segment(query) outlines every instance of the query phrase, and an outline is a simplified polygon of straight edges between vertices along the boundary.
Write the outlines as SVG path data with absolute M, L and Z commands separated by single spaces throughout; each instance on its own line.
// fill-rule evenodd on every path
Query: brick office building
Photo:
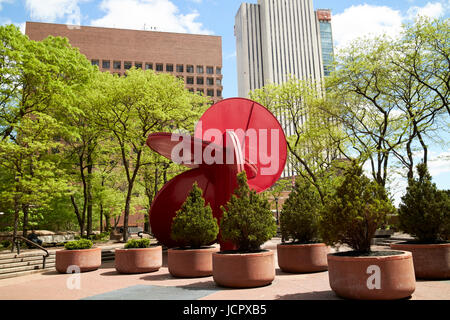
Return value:
M 93 64 L 98 65 L 100 70 L 121 75 L 125 74 L 126 70 L 133 67 L 153 70 L 157 72 L 170 73 L 183 79 L 187 89 L 193 92 L 200 92 L 212 98 L 214 102 L 222 101 L 222 40 L 220 36 L 188 34 L 93 27 L 76 27 L 58 24 L 26 22 L 26 35 L 32 40 L 39 41 L 44 39 L 50 35 L 55 36 L 67 37 L 73 47 L 78 47 L 81 53 L 85 55 Z

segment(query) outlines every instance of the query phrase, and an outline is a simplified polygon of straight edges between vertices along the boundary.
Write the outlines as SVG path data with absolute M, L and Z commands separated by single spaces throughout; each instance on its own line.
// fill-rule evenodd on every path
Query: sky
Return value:
M 236 53 L 234 31 L 234 19 L 242 0 L 0 0 L 0 25 L 13 23 L 19 26 L 24 33 L 26 21 L 70 24 L 75 25 L 94 26 L 175 32 L 218 35 L 222 37 L 224 98 L 237 97 Z M 393 1 L 383 0 L 313 0 L 314 9 L 332 9 L 332 19 L 333 35 L 336 49 L 343 48 L 351 40 L 361 36 L 380 34 L 384 32 L 390 35 L 398 34 L 403 23 L 407 23 L 418 15 L 450 18 L 450 0 L 397 0 Z M 435 145 L 431 146 L 430 172 L 439 188 L 450 189 L 450 145 Z M 257 3 L 257 0 L 248 0 L 247 3 Z

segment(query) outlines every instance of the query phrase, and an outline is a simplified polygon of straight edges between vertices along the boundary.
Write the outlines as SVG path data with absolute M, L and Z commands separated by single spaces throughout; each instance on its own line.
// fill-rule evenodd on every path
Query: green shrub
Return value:
M 259 195 L 253 190 L 249 188 L 245 171 L 237 174 L 238 187 L 227 204 L 225 209 L 222 205 L 223 216 L 221 220 L 221 233 L 223 240 L 232 242 L 237 246 L 238 250 L 244 252 L 257 251 L 263 243 L 269 240 L 276 235 L 277 228 L 275 220 L 271 211 L 268 200 Z
M 399 209 L 399 226 L 404 232 L 408 233 L 417 238 L 420 242 L 431 243 L 448 240 L 450 232 L 450 198 L 446 191 L 439 191 L 434 183 L 431 182 L 432 178 L 427 169 L 424 163 L 417 165 L 418 179 L 410 179 L 408 182 L 407 192 L 402 198 L 402 202 Z
M 364 177 L 362 169 L 356 162 L 351 167 L 347 169 L 344 175 L 344 179 L 332 195 L 325 198 L 325 204 L 319 224 L 320 232 L 325 243 L 332 245 L 338 243 L 343 243 L 347 244 L 354 250 L 360 252 L 370 252 L 371 241 L 374 236 L 376 231 L 386 220 L 388 214 L 395 212 L 395 209 L 388 198 L 385 189 L 365 176 Z
M 89 249 L 93 246 L 93 242 L 91 240 L 85 239 L 79 239 L 81 240 L 70 241 L 65 244 L 65 249 L 70 250 Z
M 146 238 L 142 238 L 144 239 L 129 239 L 125 245 L 125 249 L 129 249 L 144 248 L 149 248 L 150 246 L 150 239 Z
M 299 178 L 296 182 L 295 186 L 283 206 L 280 216 L 280 227 L 283 241 L 287 241 L 291 238 L 293 243 L 307 243 L 317 240 L 318 236 L 318 223 L 320 211 L 322 210 L 322 204 L 316 188 L 305 179 Z
M 180 210 L 178 210 L 173 220 L 171 228 L 171 238 L 175 241 L 179 243 L 181 247 L 188 246 L 194 248 L 199 248 L 206 245 L 212 244 L 217 238 L 219 230 L 217 219 L 213 217 L 212 210 L 209 204 L 205 207 L 205 201 L 202 195 L 202 189 L 198 187 L 197 183 L 195 182 L 186 200 L 183 204 Z

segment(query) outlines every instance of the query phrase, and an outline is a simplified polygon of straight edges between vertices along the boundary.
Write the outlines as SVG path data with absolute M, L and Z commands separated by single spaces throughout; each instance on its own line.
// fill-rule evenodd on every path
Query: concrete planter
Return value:
M 115 268 L 119 273 L 128 274 L 145 273 L 157 271 L 161 268 L 162 264 L 162 246 L 154 246 L 156 247 L 145 248 L 123 249 L 115 249 Z
M 219 249 L 214 247 L 207 247 L 209 248 L 193 249 L 180 249 L 174 248 L 168 250 L 168 269 L 171 275 L 175 277 L 188 278 L 203 277 L 212 276 L 212 254 L 219 251 Z
M 275 277 L 274 252 L 269 250 L 256 253 L 222 253 L 224 252 L 213 253 L 213 279 L 218 285 L 226 287 L 239 288 L 244 288 L 259 287 L 271 284 Z
M 328 254 L 328 262 L 329 280 L 331 288 L 338 296 L 349 299 L 370 300 L 391 300 L 407 298 L 415 291 L 415 280 L 412 256 L 410 252 L 398 251 L 398 254 L 386 256 L 344 256 L 336 254 Z
M 438 244 L 420 244 L 398 243 L 396 244 L 390 244 L 391 248 L 395 250 L 401 250 L 408 251 L 412 253 L 416 278 L 421 279 L 450 279 L 450 243 Z
M 90 248 L 92 249 L 70 250 L 62 250 L 56 251 L 56 259 L 55 266 L 58 272 L 63 273 L 67 273 L 67 269 L 71 266 L 75 266 L 79 268 L 80 272 L 86 272 L 96 270 L 101 266 L 101 248 Z
M 296 273 L 303 273 L 324 271 L 328 269 L 327 259 L 327 255 L 329 252 L 329 247 L 322 243 L 318 243 L 316 244 L 277 244 L 277 250 L 278 264 L 281 270 L 285 272 Z

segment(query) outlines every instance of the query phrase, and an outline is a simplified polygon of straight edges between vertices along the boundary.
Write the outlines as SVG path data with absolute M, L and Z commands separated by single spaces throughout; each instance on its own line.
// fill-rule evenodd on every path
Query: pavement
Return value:
M 60 274 L 55 271 L 47 271 L 42 273 L 14 278 L 0 280 L 0 300 L 341 300 L 330 288 L 328 278 L 328 272 L 323 272 L 304 274 L 291 274 L 280 271 L 276 261 L 276 277 L 272 284 L 264 287 L 245 289 L 230 289 L 217 286 L 211 277 L 188 279 L 173 278 L 169 273 L 167 266 L 167 252 L 163 253 L 163 265 L 159 271 L 151 273 L 124 275 L 116 272 L 113 261 L 104 262 L 98 270 L 80 274 Z M 417 280 L 416 289 L 410 300 L 450 300 L 450 281 L 427 281 Z M 264 244 L 263 248 L 275 251 L 280 239 L 274 239 Z M 388 250 L 390 247 L 378 247 L 374 246 L 372 250 Z

